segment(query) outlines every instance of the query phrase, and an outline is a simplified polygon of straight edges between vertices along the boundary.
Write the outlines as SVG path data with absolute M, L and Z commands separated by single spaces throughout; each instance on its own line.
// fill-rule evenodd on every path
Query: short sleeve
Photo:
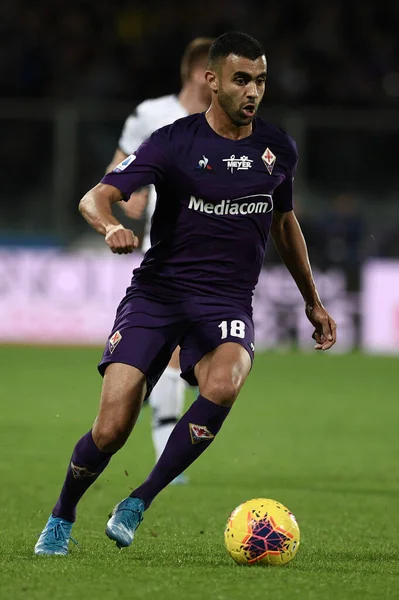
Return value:
M 288 137 L 289 145 L 289 149 L 287 161 L 287 171 L 286 176 L 282 183 L 274 190 L 273 199 L 274 208 L 281 213 L 293 210 L 293 183 L 298 161 L 298 154 L 295 142 L 292 138 Z
M 126 120 L 117 146 L 126 154 L 129 155 L 135 152 L 142 143 L 148 137 L 151 132 L 146 125 L 145 120 L 139 106 L 134 113 L 129 116 Z
M 115 167 L 113 171 L 104 176 L 101 182 L 115 187 L 121 191 L 124 200 L 128 200 L 131 194 L 139 188 L 152 184 L 156 186 L 160 185 L 169 169 L 170 162 L 168 149 L 167 138 L 162 130 L 158 130 L 147 140 L 143 142 L 136 152 L 130 155 Z
M 273 201 L 274 207 L 277 211 L 282 212 L 288 212 L 293 210 L 293 176 L 289 175 L 275 190 L 273 194 Z

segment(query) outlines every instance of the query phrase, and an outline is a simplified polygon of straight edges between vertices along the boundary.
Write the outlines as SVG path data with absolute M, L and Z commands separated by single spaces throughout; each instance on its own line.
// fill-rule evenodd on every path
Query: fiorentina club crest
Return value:
M 109 340 L 109 349 L 111 354 L 113 353 L 116 347 L 119 343 L 122 338 L 122 336 L 118 330 L 113 334 Z
M 276 161 L 276 157 L 271 150 L 267 147 L 265 151 L 262 156 L 262 159 L 269 173 L 271 175 Z
M 209 430 L 206 426 L 197 425 L 195 424 L 189 423 L 190 432 L 192 444 L 196 444 L 200 442 L 210 440 L 214 438 L 214 436 Z
M 93 477 L 98 474 L 97 473 L 89 471 L 88 469 L 84 467 L 80 467 L 76 465 L 71 461 L 70 465 L 74 479 L 80 480 L 83 479 Z

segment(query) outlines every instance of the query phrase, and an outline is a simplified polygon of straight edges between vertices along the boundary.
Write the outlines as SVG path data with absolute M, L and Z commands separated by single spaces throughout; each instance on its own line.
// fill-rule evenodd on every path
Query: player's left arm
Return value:
M 336 323 L 328 313 L 322 304 L 313 277 L 308 255 L 306 243 L 297 219 L 293 210 L 282 212 L 274 209 L 271 234 L 277 250 L 282 260 L 291 274 L 305 302 L 305 309 L 307 317 L 315 328 L 313 336 L 316 342 L 315 349 L 320 350 L 328 350 L 336 343 Z

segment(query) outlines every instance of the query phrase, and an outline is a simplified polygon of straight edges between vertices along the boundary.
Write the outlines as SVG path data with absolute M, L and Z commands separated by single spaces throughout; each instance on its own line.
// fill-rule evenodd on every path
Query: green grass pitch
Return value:
M 189 470 L 190 486 L 168 488 L 154 501 L 130 548 L 119 552 L 103 533 L 109 510 L 146 476 L 153 463 L 149 408 L 144 409 L 132 437 L 80 504 L 79 517 L 73 533 L 81 549 L 72 548 L 69 557 L 34 557 L 32 548 L 58 495 L 73 445 L 79 437 L 89 429 L 96 411 L 101 381 L 95 369 L 100 349 L 1 347 L 0 352 L 1 375 L 0 388 L 0 487 L 1 491 L 0 542 L 0 598 L 15 600 L 64 600 L 85 598 L 102 600 L 149 599 L 231 600 L 240 599 L 355 599 L 399 598 L 399 380 L 397 359 L 320 354 L 268 353 L 258 356 L 246 386 L 216 442 Z M 297 557 L 285 568 L 238 567 L 224 551 L 223 532 L 228 515 L 241 501 L 260 496 L 274 498 L 287 505 L 297 517 L 303 538 Z

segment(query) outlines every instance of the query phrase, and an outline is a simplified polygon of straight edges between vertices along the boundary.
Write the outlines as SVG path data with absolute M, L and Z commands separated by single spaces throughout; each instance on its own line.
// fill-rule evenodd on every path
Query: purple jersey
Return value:
M 139 268 L 135 270 L 133 280 L 159 296 L 203 296 L 222 298 L 248 308 L 263 263 L 267 239 L 272 219 L 273 208 L 281 212 L 292 211 L 292 181 L 297 159 L 296 145 L 286 133 L 256 117 L 253 123 L 253 134 L 236 142 L 218 135 L 210 126 L 203 113 L 184 118 L 158 130 L 113 172 L 106 175 L 101 181 L 119 189 L 126 201 L 134 190 L 149 184 L 154 184 L 157 192 L 157 202 L 152 221 L 151 244 Z

